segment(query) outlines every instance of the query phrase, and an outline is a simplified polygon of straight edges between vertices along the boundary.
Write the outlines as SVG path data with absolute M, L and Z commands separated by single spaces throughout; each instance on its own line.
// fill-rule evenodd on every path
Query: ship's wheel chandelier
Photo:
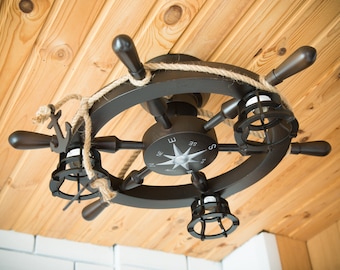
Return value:
M 83 217 L 88 220 L 92 220 L 111 203 L 144 208 L 173 208 L 191 206 L 192 218 L 188 225 L 188 233 L 202 240 L 225 237 L 237 228 L 239 224 L 238 218 L 232 214 L 225 198 L 242 190 L 257 182 L 275 168 L 287 153 L 326 156 L 332 148 L 326 141 L 319 141 L 299 143 L 290 141 L 298 134 L 298 123 L 288 104 L 279 94 L 274 86 L 291 76 L 313 64 L 316 58 L 316 50 L 308 46 L 301 47 L 289 57 L 278 67 L 263 77 L 240 67 L 219 63 L 205 62 L 189 55 L 177 54 L 161 55 L 142 65 L 133 42 L 127 35 L 120 35 L 113 40 L 113 50 L 128 69 L 129 74 L 111 83 L 89 98 L 83 98 L 78 95 L 71 95 L 56 104 L 42 107 L 36 119 L 39 122 L 49 120 L 48 128 L 55 130 L 55 135 L 51 136 L 27 131 L 16 131 L 9 136 L 9 143 L 17 149 L 33 149 L 50 147 L 52 151 L 59 154 L 59 163 L 51 178 L 50 189 L 53 195 L 70 201 L 65 208 L 75 201 L 81 201 L 99 197 L 96 201 L 85 207 L 83 211 Z M 128 141 L 112 136 L 98 137 L 97 134 L 106 123 L 122 112 L 140 103 L 156 120 L 139 141 Z M 142 151 L 145 166 L 132 171 L 125 177 L 113 175 L 102 167 L 100 151 L 114 153 L 122 149 Z M 214 162 L 219 152 L 237 152 L 248 158 L 237 167 L 208 179 L 201 170 Z M 191 180 L 190 184 L 162 186 L 143 185 L 144 179 L 152 172 L 172 176 L 187 175 Z M 65 131 L 58 122 L 61 115 L 60 106 L 74 97 L 82 102 L 79 110 L 71 123 L 65 123 Z M 211 93 L 229 97 L 218 113 L 206 119 L 200 115 Z M 232 119 L 235 142 L 222 142 L 216 134 L 215 127 L 224 122 Z M 79 188 L 76 194 L 67 194 L 61 187 L 70 181 Z M 210 223 L 219 228 L 219 232 L 211 234 Z

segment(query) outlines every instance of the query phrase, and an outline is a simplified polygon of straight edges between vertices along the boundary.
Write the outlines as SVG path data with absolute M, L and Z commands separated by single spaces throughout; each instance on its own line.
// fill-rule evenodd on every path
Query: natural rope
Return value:
M 45 105 L 40 107 L 36 113 L 36 117 L 33 118 L 33 122 L 36 124 L 41 124 L 48 120 L 51 114 L 52 114 L 52 110 L 51 106 L 47 105 Z M 53 106 L 55 110 L 57 110 L 63 105 L 69 101 L 73 99 L 80 100 L 82 100 L 83 97 L 81 95 L 75 94 L 72 94 L 68 95 L 62 99 Z
M 128 170 L 131 166 L 133 162 L 134 162 L 141 152 L 141 150 L 137 150 L 130 156 L 129 160 L 128 160 L 120 171 L 118 175 L 118 178 L 124 178 L 125 175 Z
M 272 92 L 277 92 L 276 88 L 268 83 L 265 84 L 249 77 L 245 75 L 228 70 L 220 68 L 216 68 L 207 66 L 189 64 L 173 63 L 148 63 L 144 66 L 152 70 L 158 70 L 162 69 L 167 70 L 171 70 L 175 71 L 176 70 L 185 71 L 200 72 L 217 75 L 233 79 L 239 82 L 244 82 L 258 89 L 266 90 Z
M 73 99 L 80 100 L 80 106 L 75 116 L 74 116 L 71 124 L 74 130 L 77 123 L 83 118 L 85 128 L 83 165 L 88 177 L 90 180 L 94 179 L 91 185 L 92 188 L 97 188 L 102 196 L 102 201 L 109 202 L 116 196 L 116 192 L 111 190 L 108 180 L 103 178 L 97 178 L 91 163 L 90 153 L 91 147 L 91 141 L 92 125 L 91 118 L 89 115 L 89 111 L 95 102 L 120 85 L 128 81 L 135 86 L 140 87 L 149 83 L 152 78 L 151 71 L 160 70 L 168 70 L 189 71 L 209 73 L 233 79 L 238 82 L 244 82 L 258 89 L 278 93 L 275 87 L 271 85 L 262 77 L 258 81 L 242 74 L 220 68 L 216 68 L 192 64 L 183 64 L 177 63 L 173 64 L 169 63 L 148 63 L 144 65 L 146 72 L 146 77 L 142 80 L 136 80 L 129 74 L 118 79 L 112 82 L 98 91 L 89 98 L 85 98 L 77 94 L 72 94 L 65 97 L 54 105 L 54 109 L 57 110 L 68 101 Z M 51 106 L 41 106 L 36 114 L 34 121 L 36 123 L 42 123 L 48 119 L 52 112 Z M 135 151 L 134 155 L 129 160 L 127 168 L 121 171 L 119 174 L 124 176 L 127 170 L 141 151 Z M 211 118 L 213 114 L 208 114 L 207 111 L 201 110 L 202 114 Z M 226 119 L 226 123 L 230 126 L 234 124 L 228 119 Z M 284 104 L 288 107 L 288 103 Z
M 251 78 L 245 75 L 221 68 L 217 68 L 206 66 L 190 64 L 172 63 L 148 63 L 144 66 L 152 70 L 158 70 L 162 69 L 167 70 L 171 70 L 175 71 L 176 70 L 185 71 L 200 72 L 217 75 L 224 77 L 230 78 L 238 82 L 243 82 L 249 84 L 257 89 L 264 90 L 275 93 L 279 94 L 277 90 L 274 86 L 270 84 L 266 81 L 264 76 L 259 76 L 259 81 Z M 289 110 L 292 110 L 289 104 L 285 98 L 280 96 L 282 101 Z

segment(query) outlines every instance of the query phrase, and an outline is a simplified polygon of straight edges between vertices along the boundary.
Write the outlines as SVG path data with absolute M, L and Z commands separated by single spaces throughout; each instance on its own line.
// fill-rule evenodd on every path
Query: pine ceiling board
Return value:
M 255 224 L 251 219 L 253 214 L 257 216 L 253 219 L 258 219 L 257 215 L 260 214 L 264 217 L 268 217 L 273 218 L 273 215 L 282 215 L 291 209 L 294 209 L 294 205 L 286 207 L 295 200 L 301 200 L 295 204 L 298 208 L 306 199 L 307 194 L 314 194 L 318 192 L 336 180 L 337 173 L 326 179 L 320 179 L 314 176 L 318 174 L 321 175 L 326 171 L 334 172 L 338 156 L 333 159 L 336 162 L 325 162 L 321 163 L 316 157 L 290 157 L 290 161 L 286 160 L 274 171 L 268 176 L 266 176 L 273 180 L 265 186 L 258 194 L 248 200 L 246 204 L 239 208 L 238 208 L 236 212 L 239 217 L 244 219 L 240 219 L 243 223 Z M 306 172 L 313 171 L 313 175 L 309 176 L 306 176 Z M 289 167 L 285 166 L 287 163 L 292 163 Z M 301 191 L 307 192 L 302 194 Z M 313 185 L 309 185 L 312 181 Z M 313 183 L 312 179 L 315 179 Z
M 262 47 L 269 42 L 270 42 L 275 33 L 286 27 L 286 24 L 290 17 L 302 6 L 303 6 L 305 1 L 267 1 L 261 2 L 259 1 L 250 8 L 246 14 L 234 28 L 225 38 L 223 42 L 211 57 L 211 61 L 220 61 L 231 64 L 235 64 L 247 67 L 253 57 L 257 55 Z
M 112 41 L 115 36 L 124 33 L 133 37 L 138 30 L 141 24 L 145 20 L 153 6 L 158 1 L 148 1 L 144 2 L 138 1 L 107 1 L 101 12 L 87 36 L 70 68 L 70 72 L 67 73 L 58 91 L 58 95 L 54 97 L 54 102 L 56 102 L 65 96 L 70 93 L 78 93 L 84 96 L 89 96 L 93 94 L 106 84 L 105 82 L 111 71 L 119 61 L 112 50 Z M 68 118 L 73 116 L 71 113 Z
M 15 90 L 21 93 L 15 101 L 15 105 L 9 110 L 8 115 L 13 115 L 4 124 L 6 128 L 2 127 L 1 140 L 6 141 L 11 132 L 19 128 L 25 130 L 32 130 L 33 125 L 31 119 L 39 106 L 50 103 L 56 89 L 59 85 L 67 70 L 68 64 L 72 61 L 73 53 L 77 51 L 82 42 L 82 31 L 88 31 L 98 12 L 101 6 L 99 0 L 88 6 L 84 8 L 81 2 L 68 2 L 68 4 L 58 5 L 53 6 L 44 28 L 41 33 L 29 58 Z M 30 192 L 34 194 L 34 190 L 40 182 L 40 179 L 44 179 L 47 171 L 51 166 L 57 159 L 57 155 L 55 158 L 41 161 L 41 152 L 32 150 L 31 155 L 21 155 L 20 161 L 15 157 L 19 157 L 22 152 L 11 148 L 8 143 L 1 145 L 1 148 L 9 148 L 8 153 L 10 162 L 6 162 L 6 166 L 0 171 L 0 180 L 5 181 L 10 174 L 9 182 L 13 184 L 8 184 L 1 190 L 0 199 L 2 202 L 2 212 L 15 196 L 10 194 L 13 193 L 20 196 L 17 190 L 22 186 L 27 186 L 27 182 L 31 182 L 29 189 L 25 190 L 22 198 L 30 198 Z M 11 211 L 10 218 L 5 222 L 13 224 L 25 206 L 27 202 L 21 199 L 16 205 L 15 211 Z M 46 167 L 37 167 L 36 164 L 42 164 L 43 161 Z M 75 12 L 75 16 L 68 16 L 71 11 Z M 27 177 L 27 167 L 32 173 Z M 10 173 L 16 163 L 15 172 Z M 48 133 L 46 127 L 43 132 Z M 35 198 L 40 198 L 37 194 Z M 25 211 L 30 211 L 27 207 Z M 37 127 L 38 130 L 42 128 Z
M 240 1 L 229 1 L 220 0 L 216 1 L 208 1 L 194 19 L 183 34 L 178 40 L 175 45 L 171 50 L 171 53 L 185 53 L 196 57 L 203 60 L 207 60 L 228 34 L 246 13 L 251 5 L 257 2 L 255 1 L 244 0 Z
M 31 51 L 35 41 L 45 21 L 53 1 L 35 1 L 35 7 L 31 13 L 25 13 L 19 9 L 18 1 L 7 1 L 3 0 L 1 4 L 0 9 L 0 30 L 0 46 L 1 50 L 0 59 L 0 79 L 1 83 L 0 94 L 0 98 L 1 102 L 0 107 L 0 119 L 2 120 L 3 111 L 10 99 L 15 98 L 13 90 L 15 83 L 19 76 L 23 66 Z
M 7 142 L 7 138 L 10 133 L 10 129 L 4 130 L 6 119 L 12 115 L 11 111 L 20 92 L 15 87 L 25 62 L 31 51 L 37 36 L 41 29 L 51 5 L 48 1 L 42 1 L 37 4 L 38 8 L 33 11 L 32 14 L 24 14 L 18 10 L 17 2 L 10 3 L 4 0 L 1 4 L 1 19 L 0 46 L 1 50 L 0 59 L 0 78 L 1 82 L 0 91 L 0 121 L 1 139 Z M 10 155 L 12 163 L 8 164 L 2 163 L 0 166 L 0 189 L 4 184 L 8 177 L 8 173 L 14 166 L 15 162 L 21 156 L 20 152 L 11 153 L 10 146 L 6 143 L 1 145 L 0 150 L 1 155 L 6 161 Z
M 190 236 L 185 229 L 190 220 L 190 209 L 186 207 L 187 208 L 169 209 L 164 211 L 160 210 L 142 210 L 143 215 L 141 219 L 136 219 L 131 223 L 130 232 L 132 234 L 136 233 L 132 242 L 129 236 L 125 235 L 121 238 L 122 244 L 127 245 L 136 244 L 141 247 L 154 249 L 168 252 L 172 252 L 173 247 L 178 241 L 178 234 L 183 234 L 188 237 Z
M 15 97 L 8 104 L 6 111 L 2 116 L 0 128 L 3 132 L 0 135 L 1 140 L 6 142 L 9 135 L 15 130 L 20 129 L 25 130 L 42 129 L 32 124 L 32 118 L 39 107 L 44 104 L 49 104 L 61 80 L 67 71 L 69 62 L 72 61 L 73 54 L 77 51 L 82 42 L 82 31 L 87 31 L 95 18 L 100 7 L 100 1 L 97 1 L 86 8 L 79 8 L 74 2 L 62 5 L 58 3 L 53 6 L 44 26 L 27 61 L 13 92 L 15 92 Z M 0 145 L 0 152 L 6 152 L 11 157 L 10 162 L 5 167 L 1 168 L 0 177 L 0 183 L 4 183 L 13 167 L 18 160 L 22 152 L 11 148 L 8 143 Z M 66 17 L 62 14 L 66 15 L 73 10 L 79 10 L 89 18 L 76 16 Z M 82 4 L 78 2 L 78 5 L 82 6 Z M 45 127 L 45 132 L 49 133 Z M 75 28 L 74 24 L 78 25 Z
M 201 7 L 205 4 L 206 0 L 196 0 L 194 1 L 186 0 L 179 1 L 159 1 L 158 4 L 148 18 L 142 25 L 140 30 L 134 38 L 136 45 L 140 54 L 141 61 L 144 62 L 160 55 L 167 54 L 177 41 L 180 36 L 184 33 L 192 21 L 201 11 Z M 178 7 L 181 9 L 181 16 L 177 15 Z
M 298 231 L 303 230 L 308 223 L 312 227 L 314 223 L 318 227 L 317 215 L 323 212 L 326 207 L 339 199 L 340 181 L 336 181 L 340 176 L 339 170 L 335 171 L 336 164 L 331 164 L 333 165 L 329 168 L 322 166 L 323 169 L 329 171 L 330 176 L 324 176 L 324 172 L 319 173 L 312 178 L 308 177 L 309 183 L 307 183 L 300 189 L 304 191 L 303 194 L 296 195 L 296 197 L 289 195 L 291 207 L 291 209 L 286 211 L 284 216 L 282 216 L 278 223 L 277 223 L 265 229 L 275 234 L 292 236 Z M 340 215 L 334 219 L 328 220 L 328 224 L 334 223 L 340 216 Z M 317 189 L 315 184 L 317 181 L 322 182 L 320 189 Z M 307 240 L 310 238 L 304 238 L 299 240 Z M 296 191 L 295 194 L 301 193 L 300 191 Z M 325 178 L 329 178 L 326 181 Z M 329 179 L 332 181 L 327 181 Z
M 315 41 L 315 39 L 322 37 L 323 40 L 324 35 L 319 33 L 325 31 L 324 29 L 330 25 L 339 15 L 339 1 L 334 0 L 332 1 L 307 1 L 289 17 L 289 19 L 285 25 L 275 33 L 269 42 L 265 44 L 263 44 L 261 52 L 251 62 L 247 67 L 249 69 L 260 74 L 266 74 L 276 67 L 299 47 L 307 45 L 312 46 L 319 42 Z
M 340 121 L 339 120 L 340 110 L 333 101 L 339 99 L 339 83 L 336 77 L 338 73 L 338 69 L 334 68 L 333 77 L 330 76 L 321 83 L 320 82 L 314 92 L 310 92 L 306 97 L 305 103 L 305 107 L 297 108 L 297 112 L 304 110 L 308 112 L 303 115 L 302 123 L 306 124 L 306 131 L 308 132 L 309 140 L 316 140 L 320 138 L 324 139 L 331 143 L 332 147 L 332 151 L 329 156 L 325 157 L 320 160 L 315 160 L 315 167 L 306 167 L 312 159 L 318 159 L 313 157 L 308 157 L 308 160 L 295 157 L 290 157 L 294 165 L 296 164 L 296 170 L 291 167 L 286 171 L 296 171 L 300 170 L 306 173 L 301 177 L 297 177 L 294 172 L 293 176 L 298 181 L 293 190 L 289 192 L 287 200 L 291 202 L 293 198 L 302 200 L 300 203 L 295 203 L 296 207 L 294 205 L 287 209 L 288 221 L 290 211 L 296 211 L 313 196 L 319 196 L 317 192 L 324 193 L 324 189 L 328 189 L 330 185 L 335 183 L 339 184 L 339 170 L 338 165 L 340 146 L 338 142 Z M 288 231 L 277 231 L 275 225 L 269 229 L 276 233 L 284 233 L 288 234 Z M 318 220 L 313 215 L 309 217 L 312 223 L 318 224 Z M 282 223 L 284 226 L 285 214 L 276 224 Z M 314 101 L 314 111 L 307 107 Z M 334 192 L 338 195 L 340 191 L 339 186 Z M 313 206 L 307 205 L 308 208 L 317 208 L 317 205 Z M 303 137 L 307 134 L 300 134 L 300 141 Z M 332 218 L 329 224 L 335 220 Z M 316 205 L 318 201 L 313 201 Z M 308 175 L 307 172 L 313 172 Z M 328 79 L 332 77 L 332 80 Z
M 308 132 L 307 136 L 312 140 L 321 137 L 331 143 L 332 147 L 332 152 L 318 163 L 317 167 L 321 166 L 325 166 L 334 161 L 332 167 L 323 169 L 317 177 L 314 170 L 304 176 L 309 180 L 306 185 L 310 185 L 309 189 L 314 188 L 316 181 L 320 181 L 321 187 L 309 196 L 320 198 L 315 201 L 315 206 L 306 205 L 312 209 L 318 209 L 322 200 L 327 200 L 331 198 L 331 193 L 334 192 L 336 197 L 340 194 L 340 190 L 339 186 L 325 194 L 325 190 L 329 189 L 329 185 L 338 185 L 340 179 L 338 162 L 339 158 L 340 145 L 338 139 L 340 135 L 339 131 L 340 123 L 339 119 L 340 111 L 339 107 L 331 101 L 340 99 L 339 92 L 339 81 L 337 77 L 339 70 L 339 64 L 334 68 L 329 68 L 334 72 L 328 73 L 328 77 L 320 84 L 318 84 L 314 91 L 309 93 L 304 103 L 306 108 L 309 112 L 302 121 L 308 127 Z M 302 235 L 299 239 L 307 239 L 318 232 L 317 229 L 321 229 L 319 224 L 330 224 L 340 217 L 332 214 L 332 212 L 328 212 L 329 219 L 323 218 L 328 215 L 321 212 L 325 211 L 329 211 L 328 207 L 322 207 L 317 214 L 309 217 L 310 221 L 302 222 L 301 229 L 292 230 L 289 235 L 297 238 Z M 304 233 L 307 223 L 309 228 L 308 233 Z M 302 196 L 306 196 L 306 188 L 300 188 L 304 191 Z M 328 102 L 320 108 L 320 104 Z M 324 193 L 325 198 L 319 196 Z M 314 92 L 318 95 L 313 98 Z M 312 230 L 314 224 L 316 229 Z M 322 220 L 317 216 L 322 216 Z M 287 220 L 289 223 L 290 216 Z M 336 208 L 340 208 L 339 204 Z M 329 115 L 333 116 L 331 119 Z M 327 135 L 324 133 L 330 133 Z M 293 207 L 291 211 L 295 209 Z
M 309 240 L 319 233 L 323 231 L 328 227 L 335 223 L 335 222 L 339 222 L 340 210 L 340 198 L 338 198 L 329 204 L 324 206 L 323 211 L 316 214 L 313 219 L 308 222 L 305 222 L 302 228 L 298 230 L 290 232 L 290 237 L 296 239 L 304 239 Z M 317 222 L 313 222 L 314 219 L 317 219 Z
M 54 1 L 41 1 L 36 4 L 36 8 L 29 14 L 25 13 L 19 9 L 18 2 L 12 1 L 2 1 L 0 8 L 0 30 L 1 28 L 0 37 L 0 45 L 1 49 L 0 64 L 0 74 L 1 82 L 0 97 L 2 101 L 0 116 L 5 103 L 5 97 L 10 94 L 8 90 L 14 83 L 17 78 L 24 63 L 32 49 L 35 41 L 46 19 L 48 13 Z
M 293 76 L 292 78 L 285 81 L 280 85 L 278 86 L 284 93 L 294 108 L 304 102 L 305 97 L 310 91 L 315 91 L 315 87 L 319 85 L 321 80 L 327 80 L 331 69 L 336 65 L 340 58 L 340 53 L 338 49 L 340 45 L 340 41 L 339 37 L 340 31 L 339 25 L 340 21 L 340 16 L 336 16 L 327 26 L 326 24 L 324 28 L 315 38 L 308 43 L 317 49 L 317 57 L 315 63 L 306 70 Z M 299 115 L 295 113 L 296 117 L 299 119 Z M 336 79 L 337 74 L 333 74 Z
M 296 184 L 288 192 L 283 195 L 281 209 L 280 207 L 281 216 L 275 224 L 269 224 L 265 229 L 274 233 L 287 235 L 291 236 L 295 231 L 302 230 L 307 223 L 311 222 L 311 224 L 309 225 L 318 224 L 318 220 L 316 216 L 324 210 L 325 206 L 330 204 L 337 199 L 340 191 L 339 172 L 335 159 L 340 157 L 338 156 L 327 162 L 319 163 L 315 165 L 318 169 L 312 169 L 313 173 L 312 175 L 304 174 L 302 178 L 296 177 Z M 305 160 L 300 160 L 296 162 L 300 164 L 301 170 L 305 170 Z M 330 225 L 335 220 L 328 220 Z M 328 175 L 325 175 L 324 171 L 328 171 Z M 299 239 L 303 241 L 308 239 Z

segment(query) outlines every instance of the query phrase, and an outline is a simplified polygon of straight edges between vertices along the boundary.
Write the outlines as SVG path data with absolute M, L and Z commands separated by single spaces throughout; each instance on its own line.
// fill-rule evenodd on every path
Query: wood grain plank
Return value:
M 1 82 L 0 93 L 0 120 L 2 120 L 3 111 L 4 111 L 9 100 L 15 98 L 15 92 L 13 89 L 25 62 L 28 57 L 44 23 L 54 1 L 50 0 L 46 0 L 42 1 L 34 1 L 34 8 L 32 12 L 28 13 L 24 13 L 19 9 L 18 2 L 12 1 L 2 1 L 0 9 L 0 46 L 1 50 L 0 59 L 0 78 Z
M 339 207 L 340 203 L 340 199 L 337 198 L 337 199 L 333 201 L 327 205 L 325 205 L 323 209 L 312 218 L 311 221 L 303 225 L 300 230 L 295 230 L 297 231 L 290 232 L 290 236 L 295 239 L 305 239 L 309 240 L 317 234 L 324 230 L 326 228 L 331 224 L 339 220 L 340 213 L 340 209 Z
M 307 242 L 307 244 L 313 269 L 317 270 L 320 269 L 338 269 L 340 266 L 340 259 L 338 255 L 338 251 L 340 250 L 340 233 L 338 229 L 337 223 L 333 224 L 315 236 Z
M 203 6 L 201 11 L 195 17 L 181 37 L 178 40 L 175 45 L 171 50 L 171 53 L 185 53 L 200 58 L 198 59 L 207 60 L 219 46 L 220 44 L 232 30 L 246 13 L 250 7 L 256 3 L 256 1 L 209 1 Z
M 286 236 L 276 235 L 276 239 L 281 261 L 282 268 L 283 270 L 298 269 L 303 270 L 303 269 L 307 270 L 312 269 L 310 261 L 306 242 L 302 241 L 295 240 L 287 237 Z
M 316 47 L 317 51 L 321 40 L 316 41 L 315 39 L 319 38 L 323 39 L 326 37 L 325 43 L 329 37 L 323 33 L 332 23 L 339 16 L 338 11 L 340 7 L 339 2 L 335 0 L 336 1 L 312 1 L 303 3 L 303 5 L 290 14 L 290 16 L 284 26 L 274 33 L 272 38 L 267 43 L 262 45 L 260 53 L 248 64 L 247 68 L 260 74 L 266 74 L 276 67 L 299 47 L 307 45 Z M 279 88 L 285 89 L 280 84 Z M 319 61 L 317 59 L 316 65 Z
M 7 110 L 1 123 L 1 128 L 4 132 L 1 133 L 1 140 L 6 141 L 10 133 L 14 131 L 18 126 L 23 129 L 32 130 L 32 125 L 29 119 L 34 116 L 34 112 L 41 104 L 41 102 L 48 104 L 65 73 L 73 59 L 73 55 L 78 49 L 85 37 L 83 31 L 87 31 L 93 22 L 101 8 L 103 2 L 97 1 L 91 5 L 84 6 L 79 2 L 73 2 L 55 5 L 51 11 L 40 36 L 31 55 L 26 64 L 15 90 L 20 95 L 8 105 L 10 109 Z M 46 173 L 35 165 L 41 163 L 41 155 L 35 152 L 30 159 L 25 152 L 18 161 L 18 157 L 22 154 L 18 150 L 10 149 L 8 144 L 3 144 L 0 149 L 3 154 L 6 150 L 7 155 L 11 155 L 11 163 L 7 163 L 2 167 L 0 180 L 2 184 L 8 179 L 8 182 L 1 191 L 0 196 L 0 201 L 5 201 L 2 210 L 6 209 L 6 202 L 11 206 L 13 196 L 9 194 L 17 193 L 20 197 L 18 190 L 14 186 L 21 187 L 21 185 L 27 187 L 21 196 L 30 198 L 30 192 L 33 192 L 40 179 L 45 179 Z M 18 212 L 13 211 L 11 217 L 5 221 L 4 228 L 11 227 L 20 214 L 21 210 L 27 202 L 22 201 L 16 203 Z M 46 169 L 50 168 L 55 163 L 54 159 L 50 159 L 49 161 L 45 160 Z M 32 179 L 27 179 L 27 167 L 31 172 Z M 74 16 L 68 16 L 73 9 L 77 11 Z M 51 80 L 42 80 L 47 77 Z M 32 102 L 26 103 L 30 98 Z M 51 25 L 55 25 L 53 31 Z M 16 117 L 10 118 L 11 115 Z M 19 205 L 21 202 L 21 209 Z
M 260 49 L 272 39 L 273 35 L 283 28 L 285 28 L 287 22 L 294 13 L 298 11 L 300 7 L 304 5 L 304 1 L 283 1 L 266 2 L 256 1 L 256 3 L 249 9 L 247 13 L 240 21 L 227 37 L 226 36 L 223 42 L 211 57 L 211 61 L 221 61 L 226 63 L 240 65 L 244 67 L 247 67 L 252 58 L 257 55 Z

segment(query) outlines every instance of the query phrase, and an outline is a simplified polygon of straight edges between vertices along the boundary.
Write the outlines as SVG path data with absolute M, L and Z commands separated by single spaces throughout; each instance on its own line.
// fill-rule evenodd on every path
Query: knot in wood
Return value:
M 181 6 L 177 5 L 173 5 L 168 8 L 168 9 L 164 14 L 164 18 L 163 16 L 164 22 L 168 25 L 173 25 L 177 23 L 181 18 L 183 13 L 183 10 Z
M 25 13 L 31 13 L 33 11 L 34 7 L 34 5 L 32 1 L 30 0 L 21 0 L 19 3 L 19 7 L 22 12 Z
M 71 61 L 73 57 L 73 51 L 70 46 L 66 44 L 62 44 L 54 47 L 51 52 L 51 59 L 54 61 L 61 63 L 65 65 L 68 65 Z

